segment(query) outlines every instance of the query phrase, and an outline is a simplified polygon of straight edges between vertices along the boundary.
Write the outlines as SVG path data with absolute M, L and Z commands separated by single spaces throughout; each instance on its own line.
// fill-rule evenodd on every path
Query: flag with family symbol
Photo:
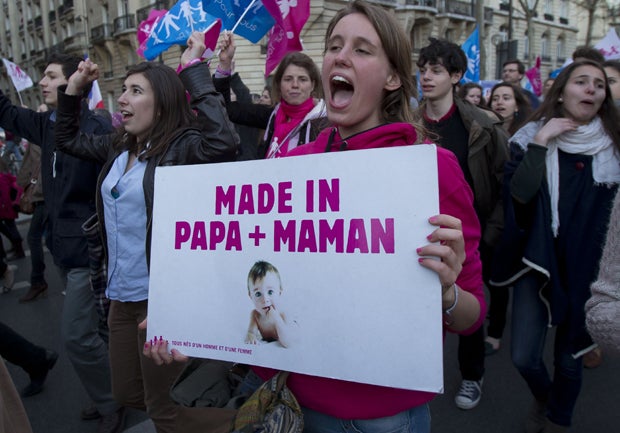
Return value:
M 2 58 L 5 67 L 8 75 L 11 79 L 17 92 L 20 92 L 28 88 L 33 86 L 33 82 L 29 75 L 24 71 L 16 64 L 12 62 L 5 58 Z
M 214 36 L 205 40 L 208 49 L 214 49 L 219 35 L 219 31 L 221 27 L 221 20 L 214 16 L 209 14 L 204 10 L 202 0 L 182 0 L 177 3 L 164 15 L 159 18 L 154 26 L 146 43 L 143 54 L 147 60 L 151 60 L 172 46 L 177 44 L 184 45 L 193 31 L 202 31 Z
M 203 0 L 203 6 L 205 11 L 209 14 L 222 19 L 222 29 L 231 31 L 236 34 L 245 38 L 253 43 L 258 43 L 263 36 L 274 26 L 275 20 L 270 13 L 265 7 L 262 0 Z
M 479 32 L 477 26 L 467 39 L 462 45 L 461 48 L 464 52 L 467 58 L 467 69 L 462 80 L 464 82 L 480 82 L 480 55 Z

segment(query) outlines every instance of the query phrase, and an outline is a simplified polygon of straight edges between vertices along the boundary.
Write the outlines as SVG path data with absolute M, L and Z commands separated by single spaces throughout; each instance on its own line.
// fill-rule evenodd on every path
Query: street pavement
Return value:
M 79 419 L 79 410 L 91 403 L 75 374 L 60 340 L 60 317 L 63 301 L 61 282 L 50 255 L 46 251 L 46 277 L 49 287 L 46 295 L 30 303 L 19 304 L 17 299 L 28 290 L 29 284 L 30 263 L 28 250 L 26 258 L 10 262 L 18 266 L 14 291 L 0 296 L 0 319 L 34 343 L 57 351 L 60 355 L 58 362 L 49 375 L 43 393 L 23 400 L 32 425 L 34 433 L 96 433 L 98 421 L 83 421 Z M 487 357 L 482 400 L 477 408 L 465 412 L 455 407 L 453 399 L 460 383 L 460 377 L 456 355 L 458 338 L 452 334 L 447 337 L 445 345 L 445 393 L 437 397 L 431 404 L 433 433 L 523 433 L 523 422 L 531 401 L 529 391 L 510 361 L 509 348 L 509 331 L 507 331 L 498 354 Z M 620 376 L 618 372 L 620 358 L 613 359 L 604 354 L 603 364 L 598 368 L 584 371 L 583 389 L 576 406 L 571 432 L 620 432 Z M 126 421 L 126 433 L 154 433 L 155 429 L 144 413 L 129 409 Z M 28 385 L 28 377 L 19 367 L 6 363 L 18 389 Z M 24 238 L 28 227 L 29 219 L 22 216 L 18 222 L 18 227 Z M 548 344 L 546 357 L 550 360 L 551 348 Z

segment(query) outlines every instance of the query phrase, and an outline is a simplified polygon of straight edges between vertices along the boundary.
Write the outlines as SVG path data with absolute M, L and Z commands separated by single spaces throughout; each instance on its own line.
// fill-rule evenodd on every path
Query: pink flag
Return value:
M 149 38 L 159 19 L 167 13 L 167 9 L 158 10 L 153 8 L 149 13 L 147 19 L 141 22 L 138 27 L 137 34 L 137 38 L 139 47 L 136 51 L 139 56 L 144 58 L 144 51 L 146 48 L 146 43 Z
M 33 86 L 33 81 L 19 66 L 12 62 L 4 58 L 1 58 L 7 71 L 7 73 L 11 79 L 17 91 L 20 92 L 25 89 Z
M 303 48 L 299 35 L 310 14 L 310 0 L 287 0 L 275 2 L 277 0 L 263 0 L 263 5 L 272 15 L 276 21 L 276 23 L 269 33 L 269 40 L 267 48 L 265 71 L 265 76 L 268 76 L 276 67 L 281 60 L 288 52 L 295 51 L 301 51 Z
M 542 90 L 543 86 L 542 85 L 540 65 L 541 67 L 541 61 L 540 57 L 537 57 L 536 60 L 535 66 L 534 66 L 526 71 L 525 74 L 527 78 L 531 84 L 532 90 L 537 96 L 542 96 Z
M 89 92 L 88 98 L 89 110 L 93 110 L 97 108 L 104 108 L 104 105 L 101 92 L 98 83 L 96 79 L 92 84 L 92 88 L 90 94 Z

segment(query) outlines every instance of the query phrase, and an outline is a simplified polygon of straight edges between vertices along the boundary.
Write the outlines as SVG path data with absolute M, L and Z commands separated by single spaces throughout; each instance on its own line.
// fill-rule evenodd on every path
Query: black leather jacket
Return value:
M 146 246 L 147 264 L 150 260 L 150 249 L 155 170 L 157 166 L 186 165 L 230 161 L 234 160 L 238 146 L 239 140 L 234 128 L 228 117 L 222 97 L 214 88 L 208 66 L 204 62 L 185 69 L 181 72 L 180 77 L 191 96 L 191 105 L 198 113 L 199 118 L 206 118 L 199 128 L 188 128 L 180 130 L 163 153 L 148 159 L 143 181 L 147 218 L 147 242 Z M 104 164 L 97 185 L 97 210 L 104 247 L 106 247 L 103 202 L 100 192 L 102 183 L 111 168 L 114 161 L 125 149 L 114 149 L 113 142 L 115 134 L 96 136 L 79 132 L 78 105 L 78 97 L 64 94 L 63 88 L 59 88 L 58 103 L 58 113 L 56 125 L 56 147 L 83 159 L 99 161 Z

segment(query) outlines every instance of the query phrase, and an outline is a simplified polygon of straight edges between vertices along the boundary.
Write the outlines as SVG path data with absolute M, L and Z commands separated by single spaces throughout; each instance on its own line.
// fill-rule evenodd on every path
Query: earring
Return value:
M 558 100 L 559 103 L 563 103 L 563 98 L 561 97 L 559 97 Z

